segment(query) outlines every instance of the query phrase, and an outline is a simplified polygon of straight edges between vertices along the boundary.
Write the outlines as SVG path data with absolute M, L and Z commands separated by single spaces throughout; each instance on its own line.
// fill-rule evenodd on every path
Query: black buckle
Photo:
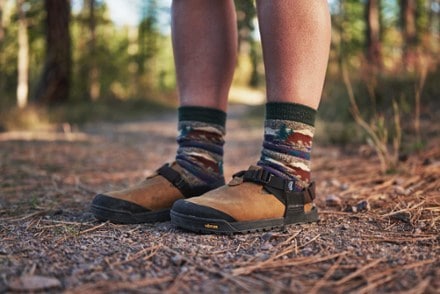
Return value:
M 262 183 L 267 184 L 271 181 L 273 174 L 272 174 L 264 169 L 260 169 L 257 174 L 258 178 Z
M 249 181 L 264 184 L 268 184 L 271 180 L 273 175 L 269 172 L 263 169 L 258 169 L 260 170 L 249 170 L 239 174 L 243 176 L 243 181 Z

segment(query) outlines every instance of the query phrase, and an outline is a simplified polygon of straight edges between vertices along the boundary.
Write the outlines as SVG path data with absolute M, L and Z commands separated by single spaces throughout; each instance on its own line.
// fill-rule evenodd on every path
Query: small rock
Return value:
M 405 196 L 409 194 L 409 191 L 405 189 L 401 186 L 395 186 L 394 188 L 394 192 L 399 195 L 405 195 Z
M 269 233 L 264 233 L 261 237 L 262 240 L 264 241 L 268 241 L 272 239 L 273 238 L 273 234 L 268 232 Z
M 399 220 L 406 223 L 410 223 L 411 221 L 411 214 L 408 212 L 400 212 L 390 215 L 390 217 L 396 220 Z
M 347 230 L 351 227 L 347 224 L 343 224 L 341 227 L 342 230 Z
M 138 273 L 133 273 L 135 274 L 131 274 L 129 277 L 129 280 L 132 281 L 136 281 L 142 278 L 142 276 Z
M 333 194 L 329 194 L 331 195 L 327 195 L 325 200 L 326 204 L 326 206 L 330 206 L 332 207 L 336 206 L 341 207 L 342 205 L 342 200 L 337 196 Z
M 184 266 L 181 267 L 181 272 L 183 273 L 188 271 L 189 270 L 188 267 Z
M 18 291 L 37 291 L 54 288 L 61 288 L 61 282 L 56 278 L 40 276 L 36 275 L 30 276 L 32 275 L 24 275 L 9 282 L 8 285 L 11 290 Z
M 273 248 L 273 245 L 271 243 L 267 242 L 266 242 L 259 248 L 262 250 L 269 250 Z
M 184 260 L 181 255 L 176 255 L 171 258 L 171 259 L 174 265 L 179 266 L 181 266 L 184 262 Z
M 406 154 L 401 154 L 398 156 L 398 160 L 401 162 L 404 162 L 408 160 L 408 155 Z
M 306 247 L 301 250 L 302 255 L 307 256 L 313 255 L 314 251 L 313 253 L 313 249 Z
M 344 183 L 343 182 L 340 186 L 341 191 L 343 191 L 348 190 L 349 186 L 348 184 Z
M 433 161 L 429 158 L 425 158 L 423 161 L 422 165 L 427 166 L 425 165 L 430 165 L 432 162 Z
M 341 185 L 341 183 L 336 179 L 331 179 L 330 183 L 334 186 L 336 187 L 340 187 Z
M 359 202 L 356 205 L 356 207 L 358 212 L 367 211 L 371 210 L 371 207 L 368 201 L 367 200 L 363 200 Z
M 271 256 L 265 253 L 260 252 L 256 254 L 255 257 L 258 261 L 264 261 L 268 259 Z
M 58 209 L 51 212 L 52 217 L 53 216 L 62 215 L 64 213 L 63 209 Z

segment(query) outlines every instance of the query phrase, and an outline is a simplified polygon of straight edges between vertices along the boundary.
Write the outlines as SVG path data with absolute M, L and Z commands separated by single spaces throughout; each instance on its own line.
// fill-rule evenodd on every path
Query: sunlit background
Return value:
M 171 43 L 170 12 L 171 0 L 74 0 L 70 1 L 36 0 L 0 0 L 0 130 L 9 130 L 45 127 L 61 123 L 79 125 L 92 120 L 123 120 L 127 117 L 144 117 L 160 108 L 175 109 L 178 100 Z M 364 140 L 353 119 L 353 109 L 359 109 L 359 115 L 387 142 L 391 142 L 398 129 L 402 129 L 404 141 L 416 136 L 416 146 L 423 145 L 423 131 L 432 134 L 432 127 L 423 127 L 423 123 L 434 119 L 439 112 L 440 0 L 330 0 L 329 4 L 332 17 L 332 42 L 327 77 L 318 119 L 326 134 L 319 136 L 332 143 L 343 143 Z M 236 0 L 236 5 L 239 40 L 238 60 L 229 102 L 259 105 L 265 102 L 265 83 L 263 62 L 254 0 Z M 61 27 L 65 32 L 47 42 Z M 50 16 L 57 25 L 45 25 Z M 49 59 L 55 55 L 58 59 Z

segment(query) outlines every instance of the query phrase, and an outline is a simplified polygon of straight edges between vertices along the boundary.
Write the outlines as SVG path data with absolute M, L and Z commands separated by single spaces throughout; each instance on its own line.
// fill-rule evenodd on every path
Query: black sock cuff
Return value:
M 202 122 L 219 125 L 225 128 L 226 118 L 226 113 L 221 110 L 213 108 L 193 106 L 181 106 L 178 110 L 178 118 L 179 122 L 184 121 L 195 121 Z
M 314 126 L 317 111 L 314 109 L 305 105 L 293 103 L 279 102 L 267 102 L 266 105 L 266 119 L 273 119 L 295 121 L 300 122 L 312 126 Z

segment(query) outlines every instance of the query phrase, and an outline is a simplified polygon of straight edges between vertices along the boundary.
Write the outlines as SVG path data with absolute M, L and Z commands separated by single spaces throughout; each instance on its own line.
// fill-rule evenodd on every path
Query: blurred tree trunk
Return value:
M 89 12 L 88 26 L 89 30 L 89 38 L 88 45 L 90 52 L 90 58 L 91 65 L 89 71 L 89 96 L 92 101 L 96 101 L 100 96 L 101 85 L 100 84 L 100 72 L 97 64 L 96 31 L 96 0 L 86 0 L 87 5 Z
M 29 84 L 29 47 L 28 28 L 28 24 L 26 16 L 24 9 L 24 0 L 17 0 L 18 22 L 18 64 L 17 69 L 18 73 L 17 94 L 17 104 L 19 108 L 23 108 L 27 106 L 28 100 Z
M 3 21 L 4 13 L 4 9 L 6 2 L 6 0 L 0 0 L 0 68 L 3 64 L 3 40 L 5 35 L 4 20 Z M 4 79 L 2 76 L 2 71 L 0 71 L 0 90 L 1 92 L 4 87 Z
M 149 68 L 154 58 L 157 54 L 159 50 L 158 45 L 158 21 L 157 17 L 158 11 L 158 5 L 156 0 L 150 0 L 145 2 L 142 13 L 143 15 L 142 20 L 139 26 L 138 39 L 139 43 L 138 62 L 139 75 L 151 74 L 151 68 Z
M 35 98 L 39 103 L 51 105 L 66 102 L 68 98 L 70 86 L 71 66 L 71 42 L 69 29 L 70 13 L 70 0 L 45 0 L 46 18 L 46 52 L 44 68 L 41 75 L 36 92 Z
M 249 56 L 250 60 L 251 70 L 249 81 L 247 82 L 248 86 L 255 87 L 259 86 L 262 81 L 258 67 L 261 62 L 261 57 L 259 56 L 258 47 L 257 41 L 255 41 L 252 34 L 255 29 L 254 24 L 254 20 L 256 16 L 256 9 L 253 0 L 234 0 L 235 4 L 237 17 L 238 41 L 238 53 Z M 240 57 L 237 62 L 240 63 Z
M 428 4 L 428 15 L 427 17 L 429 32 L 431 36 L 432 37 L 439 34 L 440 30 L 440 11 L 439 11 L 433 8 L 436 7 L 440 7 L 440 0 L 429 0 L 427 6 Z M 434 38 L 432 38 L 436 43 L 437 47 L 440 45 L 438 41 L 437 43 Z
M 401 0 L 401 19 L 403 39 L 404 42 L 403 47 L 403 51 L 402 60 L 404 65 L 407 70 L 412 71 L 414 70 L 416 55 L 417 38 L 416 23 L 416 0 Z
M 366 55 L 368 62 L 376 68 L 381 69 L 383 64 L 382 61 L 382 46 L 380 36 L 380 0 L 368 0 L 366 6 L 366 26 L 367 24 L 366 33 L 366 44 L 367 46 L 366 51 Z
M 249 49 L 250 44 L 249 43 L 253 41 L 252 32 L 255 30 L 253 21 L 256 16 L 256 9 L 254 5 L 254 0 L 234 0 L 235 4 L 237 17 L 238 39 L 238 51 L 240 52 L 244 49 L 246 54 Z
M 1 45 L 3 41 L 5 32 L 4 32 L 5 30 L 3 26 L 3 14 L 4 8 L 6 1 L 7 0 L 0 0 L 0 48 L 1 50 Z
M 435 37 L 436 32 L 431 30 L 432 26 L 431 19 L 431 12 L 433 9 L 431 1 L 427 0 L 416 0 L 416 42 L 415 46 L 416 58 L 416 68 L 418 72 L 423 71 L 423 66 L 424 68 L 426 62 L 426 58 L 431 58 L 432 55 L 438 53 L 434 48 L 439 46 L 438 38 L 437 40 Z M 440 4 L 440 0 L 438 0 L 437 4 Z

